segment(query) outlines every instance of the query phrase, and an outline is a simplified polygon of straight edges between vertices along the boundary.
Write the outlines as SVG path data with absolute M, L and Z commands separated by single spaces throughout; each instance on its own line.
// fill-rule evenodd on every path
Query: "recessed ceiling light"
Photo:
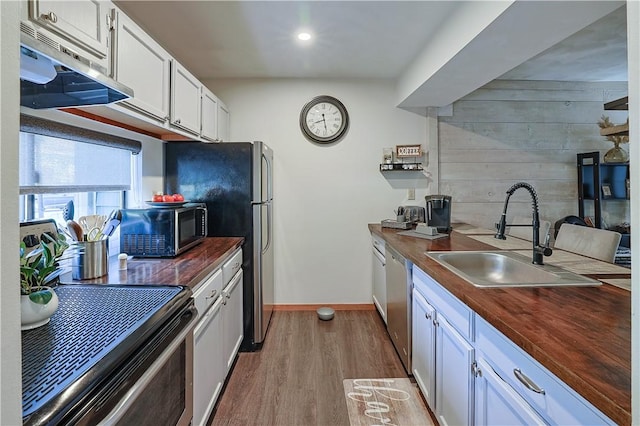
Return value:
M 299 34 L 298 32 L 297 38 L 302 41 L 309 41 L 311 38 L 311 34 L 307 32 L 300 32 Z

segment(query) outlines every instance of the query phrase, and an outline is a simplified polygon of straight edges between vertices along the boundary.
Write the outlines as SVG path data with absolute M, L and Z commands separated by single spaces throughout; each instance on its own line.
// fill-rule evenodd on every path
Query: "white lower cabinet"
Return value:
M 225 381 L 230 371 L 243 339 L 243 319 L 242 252 L 239 248 L 224 265 L 214 271 L 194 288 L 193 296 L 199 315 L 198 323 L 194 329 L 193 382 L 193 426 L 205 425 L 219 397 Z
M 441 425 L 469 425 L 473 423 L 474 381 L 471 369 L 474 359 L 474 347 L 469 342 L 472 319 L 471 312 L 418 268 L 414 267 L 413 274 L 414 285 L 413 296 L 413 325 L 412 362 L 415 379 L 429 405 Z
M 385 241 L 372 234 L 372 299 L 385 324 L 387 323 L 387 300 L 386 275 L 385 268 L 386 264 L 385 253 Z
M 611 420 L 524 351 L 416 266 L 413 268 L 413 373 L 419 387 L 441 426 L 448 425 L 591 425 L 614 424 Z
M 212 307 L 201 318 L 200 322 L 194 331 L 194 367 L 193 390 L 194 400 L 193 425 L 205 425 L 219 396 L 227 374 L 225 366 L 223 352 L 219 336 L 223 335 L 222 316 L 223 299 L 219 297 Z
M 454 329 L 440 312 L 436 312 L 436 369 L 435 373 L 436 381 L 436 408 L 435 413 L 440 425 L 471 425 L 473 418 L 473 376 L 470 370 L 474 360 L 474 348 Z
M 419 342 L 419 344 L 413 344 L 412 353 L 412 364 L 413 374 L 418 386 L 430 407 L 435 407 L 435 339 L 436 335 L 434 322 L 435 316 L 435 310 L 425 299 L 420 292 L 414 289 L 413 291 L 412 322 L 412 342 Z
M 483 358 L 479 358 L 476 362 L 475 397 L 475 425 L 497 425 L 514 426 L 545 425 L 546 423 L 527 403 L 527 402 L 504 381 Z
M 481 317 L 477 316 L 476 321 L 476 343 L 478 352 L 495 372 L 521 399 L 529 407 L 543 419 L 544 423 L 562 425 L 592 425 L 615 424 L 596 408 L 539 363 Z
M 228 372 L 233 364 L 243 339 L 243 288 L 242 284 L 243 278 L 243 272 L 239 271 L 233 278 L 223 291 L 222 295 L 223 299 L 223 340 L 222 345 L 225 364 L 225 372 Z

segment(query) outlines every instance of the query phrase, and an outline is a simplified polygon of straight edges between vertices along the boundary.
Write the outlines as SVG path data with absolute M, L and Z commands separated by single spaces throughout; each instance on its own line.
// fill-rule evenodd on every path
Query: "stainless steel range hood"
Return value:
M 29 108 L 38 109 L 98 105 L 102 105 L 120 101 L 133 96 L 133 91 L 128 87 L 110 78 L 102 71 L 93 67 L 90 61 L 83 62 L 84 58 L 80 57 L 71 50 L 63 47 L 56 49 L 28 35 L 21 33 L 21 105 Z

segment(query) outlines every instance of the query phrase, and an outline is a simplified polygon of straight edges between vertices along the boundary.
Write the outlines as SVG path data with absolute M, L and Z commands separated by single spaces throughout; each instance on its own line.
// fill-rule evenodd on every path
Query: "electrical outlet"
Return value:
M 415 200 L 415 188 L 409 188 L 408 191 L 408 197 L 407 195 L 408 200 Z

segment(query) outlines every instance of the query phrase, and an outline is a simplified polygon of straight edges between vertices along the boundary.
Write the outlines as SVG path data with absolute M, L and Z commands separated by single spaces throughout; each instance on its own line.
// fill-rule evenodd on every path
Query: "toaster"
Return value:
M 413 223 L 425 222 L 425 208 L 418 206 L 398 206 L 398 216 L 404 215 L 405 221 Z

